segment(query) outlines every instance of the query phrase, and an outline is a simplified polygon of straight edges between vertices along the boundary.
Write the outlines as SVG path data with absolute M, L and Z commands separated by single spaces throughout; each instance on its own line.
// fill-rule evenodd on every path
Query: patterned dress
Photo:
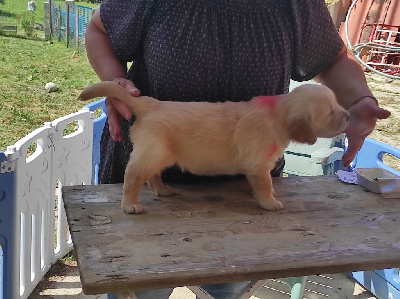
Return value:
M 288 92 L 290 79 L 302 81 L 311 79 L 329 66 L 341 50 L 343 43 L 336 30 L 323 0 L 103 0 L 100 10 L 100 15 L 115 54 L 122 63 L 134 62 L 128 72 L 128 78 L 133 81 L 142 94 L 166 101 L 245 101 L 259 95 L 274 95 Z M 116 183 L 123 182 L 124 171 L 132 149 L 128 133 L 129 126 L 134 120 L 134 116 L 131 121 L 123 121 L 122 126 L 124 137 L 123 142 L 114 142 L 111 138 L 106 124 L 101 141 L 101 157 L 99 183 Z M 194 177 L 173 169 L 166 171 L 163 175 L 166 180 L 180 180 Z M 275 175 L 279 175 L 283 166 L 283 159 L 277 162 Z

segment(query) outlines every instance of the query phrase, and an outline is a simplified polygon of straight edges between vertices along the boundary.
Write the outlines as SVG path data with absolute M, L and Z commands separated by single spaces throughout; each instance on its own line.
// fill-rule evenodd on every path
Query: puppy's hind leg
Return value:
M 161 176 L 162 175 L 158 174 L 155 175 L 146 182 L 153 193 L 159 196 L 171 196 L 175 194 L 176 194 L 175 190 L 169 186 L 164 184 L 162 181 Z
M 283 204 L 274 197 L 274 192 L 272 184 L 272 179 L 269 171 L 263 171 L 256 175 L 248 175 L 246 176 L 253 189 L 254 196 L 258 201 L 261 207 L 267 210 L 280 210 L 283 208 Z
M 121 207 L 123 211 L 129 214 L 140 214 L 145 212 L 145 207 L 138 202 L 138 197 L 141 186 L 144 184 L 145 180 L 138 172 L 134 161 L 131 159 L 128 163 L 125 171 L 124 182 L 122 193 L 122 198 Z
M 167 187 L 162 182 L 159 176 L 157 182 L 157 177 L 159 173 L 166 168 L 173 165 L 175 161 L 172 154 L 167 150 L 161 150 L 162 146 L 161 146 L 156 150 L 150 151 L 134 149 L 132 153 L 125 172 L 121 207 L 126 213 L 135 214 L 139 214 L 145 212 L 145 208 L 138 201 L 138 197 L 141 186 L 147 181 L 154 181 L 157 183 L 152 187 L 159 188 L 157 191 L 161 192 L 163 186 L 166 191 Z

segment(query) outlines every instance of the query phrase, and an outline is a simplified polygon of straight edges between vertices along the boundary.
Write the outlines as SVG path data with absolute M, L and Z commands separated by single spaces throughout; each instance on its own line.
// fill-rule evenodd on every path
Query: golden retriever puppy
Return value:
M 327 87 L 312 84 L 300 86 L 288 94 L 276 96 L 262 96 L 256 97 L 247 102 L 229 102 L 219 103 L 197 102 L 177 102 L 161 101 L 147 96 L 133 97 L 122 87 L 112 82 L 103 82 L 87 86 L 78 97 L 83 101 L 102 96 L 116 98 L 126 103 L 137 118 L 130 130 L 130 138 L 134 145 L 133 151 L 125 172 L 121 207 L 127 213 L 140 214 L 146 210 L 138 201 L 139 190 L 145 182 L 156 195 L 167 196 L 176 193 L 172 188 L 163 184 L 160 175 L 163 170 L 173 165 L 197 175 L 242 174 L 246 176 L 261 207 L 267 210 L 279 210 L 283 208 L 283 204 L 275 198 L 270 173 L 276 162 L 283 154 L 290 141 L 311 144 L 315 143 L 318 137 L 333 137 L 345 130 L 350 114 L 337 103 L 334 93 Z

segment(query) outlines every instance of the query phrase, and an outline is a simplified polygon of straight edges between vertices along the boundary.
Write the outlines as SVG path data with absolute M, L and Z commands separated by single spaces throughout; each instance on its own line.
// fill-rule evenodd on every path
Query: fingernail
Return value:
M 129 92 L 132 94 L 138 94 L 139 92 L 140 91 L 136 88 L 131 88 Z

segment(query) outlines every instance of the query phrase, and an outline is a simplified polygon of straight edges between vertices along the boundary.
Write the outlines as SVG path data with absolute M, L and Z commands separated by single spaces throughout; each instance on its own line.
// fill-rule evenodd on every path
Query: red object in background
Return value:
M 372 49 L 368 52 L 368 56 L 366 60 L 367 64 L 383 72 L 388 73 L 392 75 L 400 75 L 400 53 L 393 51 L 387 51 L 380 49 Z M 400 26 L 392 25 L 388 24 L 370 23 L 366 23 L 363 27 L 371 26 L 372 28 L 369 40 L 371 42 L 385 46 L 400 46 Z
M 400 1 L 396 0 L 358 0 L 351 13 L 348 24 L 348 36 L 352 45 L 371 42 L 381 45 L 400 47 Z M 399 52 L 395 52 L 383 50 L 366 48 L 360 57 L 369 65 L 378 70 L 394 75 L 400 75 L 400 56 Z M 339 31 L 342 38 L 346 43 L 344 23 L 342 23 Z

